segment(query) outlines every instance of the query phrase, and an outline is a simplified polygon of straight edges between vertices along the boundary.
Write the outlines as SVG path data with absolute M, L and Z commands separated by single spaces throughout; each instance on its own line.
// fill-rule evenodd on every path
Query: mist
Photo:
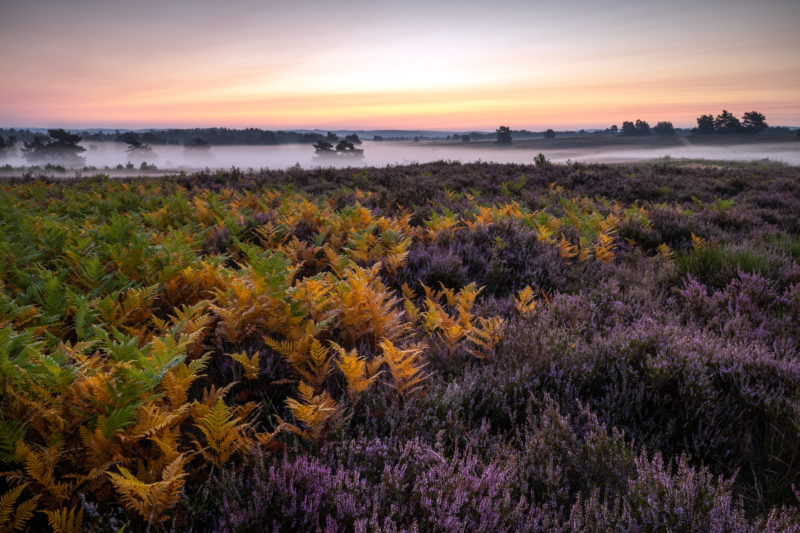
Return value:
M 356 167 L 396 165 L 444 160 L 466 162 L 488 162 L 530 164 L 540 151 L 553 163 L 575 162 L 622 163 L 651 160 L 667 156 L 676 159 L 703 159 L 729 161 L 747 161 L 767 159 L 792 165 L 800 165 L 800 142 L 760 143 L 716 146 L 688 145 L 666 146 L 570 148 L 546 149 L 515 147 L 499 148 L 492 143 L 448 144 L 432 142 L 382 142 L 364 141 L 360 147 L 364 150 L 363 157 L 318 157 L 311 145 L 289 144 L 270 146 L 213 146 L 207 149 L 190 150 L 178 145 L 157 145 L 146 151 L 127 152 L 125 143 L 84 141 L 79 144 L 87 150 L 81 154 L 87 167 L 94 167 L 98 170 L 115 170 L 120 165 L 139 169 L 143 163 L 156 166 L 159 171 L 238 168 L 249 169 L 282 169 L 298 165 L 303 168 L 352 166 Z M 16 167 L 31 166 L 17 151 L 3 159 L 0 163 Z

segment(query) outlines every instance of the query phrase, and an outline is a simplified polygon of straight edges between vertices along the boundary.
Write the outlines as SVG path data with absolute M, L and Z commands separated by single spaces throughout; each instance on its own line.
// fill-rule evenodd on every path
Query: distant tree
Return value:
M 5 139 L 0 135 L 0 158 L 8 155 L 14 151 L 16 144 L 16 137 L 12 135 Z
M 637 133 L 637 135 L 642 136 L 649 136 L 651 133 L 649 124 L 645 121 L 636 119 L 635 126 Z
M 756 134 L 768 128 L 764 115 L 756 111 L 751 111 L 743 114 L 742 126 L 745 132 L 751 134 Z
M 513 141 L 512 140 L 512 134 L 510 128 L 506 126 L 500 126 L 496 131 L 497 138 L 496 143 L 498 145 L 511 145 Z
M 333 144 L 332 144 L 326 140 L 321 140 L 312 145 L 314 146 L 316 154 L 324 154 L 333 152 Z
M 800 138 L 800 129 L 796 130 L 796 136 L 799 140 Z
M 637 129 L 634 123 L 630 121 L 625 121 L 622 123 L 621 134 L 623 136 L 634 136 L 638 135 Z
M 713 134 L 715 131 L 715 123 L 713 115 L 709 114 L 704 114 L 697 118 L 697 128 L 695 129 L 696 133 L 701 134 Z
M 128 144 L 127 152 L 147 152 L 152 151 L 151 146 L 144 143 L 140 141 L 137 135 L 133 132 L 127 132 L 119 136 L 119 140 L 124 143 Z
M 742 130 L 742 126 L 738 118 L 728 111 L 724 109 L 714 120 L 714 128 L 716 133 L 740 133 Z
M 375 142 L 379 142 L 384 141 L 384 138 L 382 136 L 378 135 L 374 135 L 373 137 L 373 141 Z
M 340 140 L 336 146 L 336 151 L 339 152 L 353 151 L 356 147 L 352 143 L 346 140 Z
M 552 163 L 544 154 L 540 152 L 534 158 L 534 165 L 538 168 L 552 168 Z
M 619 130 L 618 126 L 615 124 L 614 124 L 607 129 L 606 132 L 611 134 L 614 135 L 618 134 Z
M 668 121 L 661 121 L 656 124 L 653 128 L 653 132 L 658 136 L 672 136 L 676 135 L 674 127 L 672 123 Z
M 467 143 L 471 142 L 471 138 L 470 135 L 466 134 L 464 134 L 460 136 L 461 140 L 463 143 Z
M 356 133 L 351 133 L 353 134 L 348 135 L 345 137 L 345 141 L 346 141 L 353 144 L 354 145 L 360 145 L 362 142 Z
M 554 130 L 552 129 L 547 129 L 544 133 L 544 138 L 548 139 L 552 139 L 556 137 L 556 134 Z
M 332 132 L 328 131 L 325 137 L 326 142 L 334 143 L 338 141 L 339 139 L 338 135 Z
M 63 129 L 49 129 L 47 136 L 36 134 L 31 141 L 24 143 L 23 153 L 29 162 L 41 162 L 45 161 L 74 166 L 82 164 L 84 160 L 78 155 L 86 150 L 77 144 L 82 140 L 80 135 L 70 133 Z
M 205 140 L 199 137 L 195 137 L 190 140 L 183 145 L 186 150 L 197 151 L 205 151 L 210 149 L 210 144 Z

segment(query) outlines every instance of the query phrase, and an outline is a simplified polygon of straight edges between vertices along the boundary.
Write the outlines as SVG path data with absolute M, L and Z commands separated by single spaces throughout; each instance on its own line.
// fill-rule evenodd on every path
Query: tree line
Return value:
M 765 115 L 757 111 L 745 112 L 742 116 L 741 120 L 726 109 L 716 116 L 705 114 L 697 117 L 697 127 L 690 129 L 691 133 L 704 135 L 713 134 L 757 134 L 768 129 Z M 653 127 L 645 120 L 638 119 L 634 121 L 623 121 L 621 128 L 616 125 L 611 126 L 603 131 L 595 132 L 626 137 L 638 137 L 654 135 L 659 136 L 676 136 L 678 132 L 671 121 L 660 121 Z M 495 131 L 496 145 L 511 145 L 513 141 L 512 136 L 518 132 L 512 130 L 507 126 L 501 126 Z M 556 137 L 556 131 L 549 129 L 542 133 L 545 139 Z M 789 130 L 786 128 L 772 128 L 779 130 Z M 796 134 L 800 139 L 800 130 Z M 583 129 L 577 133 L 584 133 Z

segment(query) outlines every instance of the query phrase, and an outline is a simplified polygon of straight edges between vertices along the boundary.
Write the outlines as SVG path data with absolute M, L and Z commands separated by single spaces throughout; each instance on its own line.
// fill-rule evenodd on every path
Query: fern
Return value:
M 209 462 L 219 469 L 237 452 L 246 452 L 252 442 L 247 436 L 245 432 L 248 426 L 241 417 L 235 416 L 220 397 L 208 412 L 197 420 L 195 425 L 203 435 L 206 446 L 201 445 L 196 439 L 194 443 L 197 451 Z
M 515 312 L 520 317 L 530 318 L 535 313 L 536 307 L 536 303 L 533 290 L 528 284 L 521 290 L 520 290 L 514 298 Z
M 55 511 L 44 510 L 44 512 L 47 516 L 49 525 L 53 529 L 53 533 L 80 533 L 82 530 L 83 512 L 82 508 L 78 510 L 74 509 L 61 508 Z
M 414 394 L 421 392 L 425 381 L 429 377 L 423 370 L 426 364 L 422 362 L 422 347 L 413 347 L 402 350 L 397 348 L 390 340 L 385 339 L 380 342 L 380 346 L 383 352 L 383 359 L 386 363 L 393 380 L 394 389 L 401 398 L 406 398 Z
M 258 353 L 255 353 L 251 356 L 249 358 L 245 352 L 237 352 L 239 353 L 227 354 L 229 357 L 240 364 L 244 370 L 246 379 L 251 380 L 257 380 L 260 369 Z
M 354 348 L 349 352 L 337 344 L 332 342 L 331 345 L 335 348 L 339 355 L 337 365 L 344 375 L 347 385 L 347 395 L 351 402 L 355 403 L 356 399 L 362 392 L 366 391 L 379 375 L 376 371 L 369 372 L 369 368 L 364 358 L 359 356 Z M 377 370 L 377 368 L 374 364 L 370 365 Z M 379 366 L 382 361 L 379 361 L 377 366 Z
M 36 495 L 29 499 L 16 504 L 25 489 L 29 483 L 24 483 L 12 488 L 0 496 L 0 531 L 6 531 L 10 532 L 23 530 L 26 524 L 34 514 L 40 496 Z
M 471 350 L 472 354 L 482 359 L 487 360 L 494 358 L 497 345 L 502 339 L 504 334 L 505 322 L 501 317 L 494 317 L 489 319 L 479 318 L 480 326 L 471 328 L 468 335 L 470 342 L 476 347 Z
M 331 429 L 339 420 L 341 416 L 338 405 L 330 396 L 326 390 L 315 396 L 313 387 L 301 381 L 298 387 L 300 397 L 299 401 L 292 398 L 286 399 L 286 405 L 293 415 L 305 428 L 301 428 L 279 420 L 286 428 L 302 437 L 319 444 L 327 430 Z
M 169 518 L 169 511 L 177 502 L 182 491 L 186 474 L 184 468 L 186 461 L 184 454 L 180 454 L 165 467 L 161 475 L 161 480 L 153 483 L 143 483 L 127 469 L 119 466 L 119 473 L 108 472 L 108 475 L 117 492 L 126 508 L 136 513 L 150 524 L 163 522 Z

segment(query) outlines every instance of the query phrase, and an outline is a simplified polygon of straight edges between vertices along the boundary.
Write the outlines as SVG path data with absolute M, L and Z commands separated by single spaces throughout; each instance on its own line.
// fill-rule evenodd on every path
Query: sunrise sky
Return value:
M 294 1 L 0 0 L 0 127 L 100 127 L 123 128 L 212 126 L 278 128 L 419 129 L 491 130 L 504 123 L 515 129 L 597 128 L 641 118 L 652 123 L 669 119 L 677 126 L 692 126 L 701 113 L 762 111 L 771 125 L 800 126 L 800 0 L 673 0 L 666 2 L 585 0 L 537 1 L 306 1 Z

